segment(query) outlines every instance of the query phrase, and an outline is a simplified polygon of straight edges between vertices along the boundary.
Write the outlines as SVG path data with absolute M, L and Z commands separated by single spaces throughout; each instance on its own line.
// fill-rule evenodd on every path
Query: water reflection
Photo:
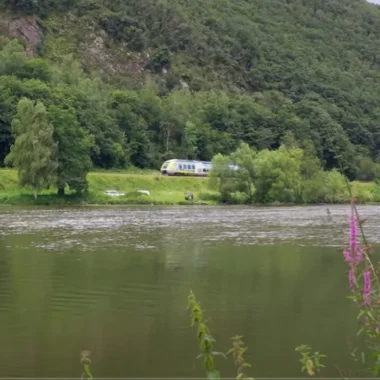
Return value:
M 353 366 L 346 348 L 346 336 L 356 333 L 355 311 L 345 297 L 347 291 L 345 268 L 341 255 L 334 246 L 340 245 L 342 236 L 337 233 L 347 224 L 348 207 L 332 207 L 333 223 L 327 218 L 324 207 L 263 209 L 241 208 L 147 208 L 114 209 L 3 210 L 0 220 L 0 320 L 2 343 L 0 350 L 0 376 L 49 377 L 79 377 L 82 370 L 79 361 L 79 352 L 85 349 L 92 351 L 93 371 L 97 377 L 189 377 L 202 376 L 201 362 L 195 360 L 198 350 L 195 330 L 190 328 L 186 299 L 191 288 L 195 292 L 211 319 L 210 326 L 217 340 L 217 350 L 228 351 L 231 335 L 242 334 L 249 347 L 248 360 L 254 364 L 252 375 L 256 377 L 301 376 L 294 347 L 302 343 L 307 343 L 328 354 L 329 368 Z M 362 207 L 360 211 L 368 219 L 366 228 L 374 242 L 380 213 L 378 207 Z M 221 359 L 220 364 L 224 376 L 234 376 L 235 368 Z M 333 368 L 324 376 L 337 376 Z

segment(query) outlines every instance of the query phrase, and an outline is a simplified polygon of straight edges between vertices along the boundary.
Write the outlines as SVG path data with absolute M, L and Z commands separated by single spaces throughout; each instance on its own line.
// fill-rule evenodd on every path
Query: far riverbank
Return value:
M 35 201 L 32 190 L 20 188 L 18 184 L 17 171 L 9 169 L 0 169 L 0 204 L 17 205 L 139 205 L 143 204 L 160 205 L 215 205 L 220 204 L 220 194 L 208 188 L 208 178 L 190 177 L 171 177 L 163 176 L 157 171 L 143 171 L 136 173 L 124 171 L 96 171 L 88 173 L 89 189 L 88 194 L 84 195 L 71 194 L 68 190 L 66 195 L 62 197 L 57 196 L 57 190 L 53 188 L 41 192 Z M 375 204 L 380 203 L 380 186 L 374 183 L 364 183 L 354 182 L 353 191 L 358 203 Z M 124 196 L 110 196 L 103 193 L 107 190 L 114 190 L 124 193 Z M 343 203 L 349 201 L 349 197 L 337 197 L 338 201 L 322 203 Z M 194 200 L 190 201 L 185 199 L 185 192 L 193 192 Z M 150 195 L 139 194 L 138 190 L 148 190 Z M 279 206 L 281 204 L 277 203 L 273 205 Z

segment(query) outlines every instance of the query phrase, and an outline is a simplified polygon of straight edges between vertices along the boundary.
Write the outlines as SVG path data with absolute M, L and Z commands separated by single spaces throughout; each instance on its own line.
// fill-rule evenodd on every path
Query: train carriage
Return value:
M 212 167 L 211 162 L 203 161 L 189 160 L 174 159 L 165 161 L 161 168 L 161 173 L 164 175 L 180 175 L 201 176 L 207 176 Z
M 179 159 L 172 159 L 164 162 L 160 170 L 163 175 L 174 176 L 186 175 L 189 176 L 208 176 L 210 171 L 212 167 L 212 163 L 208 161 L 185 160 Z M 237 170 L 239 168 L 235 165 L 230 165 L 231 169 Z

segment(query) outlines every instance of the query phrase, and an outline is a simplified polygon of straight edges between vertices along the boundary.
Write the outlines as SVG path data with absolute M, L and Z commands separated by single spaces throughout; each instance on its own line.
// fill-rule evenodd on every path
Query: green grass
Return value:
M 210 205 L 219 203 L 219 193 L 208 190 L 208 178 L 186 177 L 169 177 L 163 176 L 157 171 L 147 170 L 121 171 L 94 171 L 88 174 L 89 188 L 88 194 L 84 196 L 79 196 L 72 193 L 66 188 L 66 197 L 58 197 L 56 188 L 41 191 L 37 200 L 34 200 L 32 190 L 27 188 L 20 188 L 18 184 L 17 171 L 9 169 L 0 169 L 0 204 L 21 205 L 33 204 L 42 205 L 111 205 L 146 204 L 165 205 L 196 204 L 200 201 L 204 204 Z M 368 183 L 352 182 L 352 189 L 358 203 L 380 203 L 380 186 L 374 183 Z M 103 191 L 111 189 L 126 193 L 124 197 L 113 197 L 105 195 Z M 188 190 L 194 193 L 194 202 L 185 201 L 185 194 Z M 150 191 L 150 196 L 138 194 L 136 190 L 146 190 Z M 242 203 L 237 198 L 235 203 Z
M 67 194 L 65 197 L 57 197 L 55 188 L 41 191 L 37 200 L 34 200 L 31 189 L 21 189 L 18 184 L 17 171 L 8 169 L 0 169 L 0 204 L 97 204 L 101 205 L 105 204 L 160 204 L 164 205 L 177 204 L 188 204 L 201 202 L 208 204 L 217 204 L 218 194 L 209 191 L 207 185 L 207 178 L 185 177 L 168 177 L 162 176 L 159 172 L 147 171 L 141 171 L 140 174 L 133 174 L 123 171 L 117 172 L 97 171 L 89 173 L 88 177 L 89 185 L 89 191 L 87 196 L 78 196 L 66 190 Z M 126 193 L 125 197 L 111 197 L 104 194 L 104 190 L 112 190 L 110 189 Z M 185 191 L 190 191 L 194 193 L 194 202 L 185 201 Z M 137 193 L 138 190 L 149 190 L 150 196 L 142 195 Z

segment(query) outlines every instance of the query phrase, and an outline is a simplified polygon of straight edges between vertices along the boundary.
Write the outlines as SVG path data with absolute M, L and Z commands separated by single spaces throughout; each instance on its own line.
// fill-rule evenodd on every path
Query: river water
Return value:
M 148 377 L 163 378 L 203 376 L 201 360 L 196 360 L 198 349 L 196 329 L 190 327 L 189 312 L 186 308 L 188 294 L 192 289 L 205 310 L 218 351 L 226 352 L 231 344 L 230 336 L 241 335 L 249 348 L 245 358 L 254 366 L 249 371 L 253 377 L 302 377 L 295 346 L 305 343 L 327 354 L 325 376 L 337 377 L 335 366 L 345 369 L 356 369 L 348 353 L 347 342 L 355 337 L 357 311 L 345 297 L 347 293 L 346 267 L 339 248 L 347 237 L 349 206 L 332 206 L 328 211 L 326 206 L 266 208 L 221 207 L 150 207 L 100 208 L 18 208 L 4 207 L 0 209 L 0 377 L 80 377 L 82 370 L 79 360 L 81 350 L 91 350 L 92 370 L 95 377 Z M 365 206 L 358 208 L 365 221 L 366 231 L 371 243 L 379 243 L 380 207 Z M 223 377 L 235 377 L 235 369 L 230 360 L 217 358 L 216 363 Z

